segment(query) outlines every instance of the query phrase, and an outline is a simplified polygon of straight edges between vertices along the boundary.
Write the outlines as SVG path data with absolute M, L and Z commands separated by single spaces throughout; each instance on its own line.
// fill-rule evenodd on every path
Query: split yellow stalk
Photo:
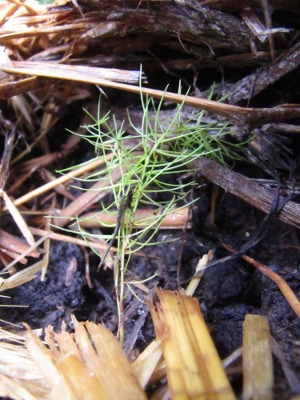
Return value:
M 236 399 L 225 373 L 218 355 L 204 320 L 197 300 L 191 297 L 176 292 L 157 290 L 159 301 L 154 304 L 150 304 L 150 309 L 155 328 L 156 336 L 162 340 L 163 350 L 167 368 L 168 385 L 171 393 L 172 400 L 197 399 L 206 399 L 229 400 Z
M 145 394 L 137 380 L 133 370 L 116 339 L 111 332 L 103 326 L 94 324 L 90 322 L 84 323 L 79 323 L 73 318 L 76 333 L 70 334 L 64 331 L 60 334 L 54 333 L 52 328 L 47 328 L 45 340 L 49 346 L 50 352 L 30 330 L 26 345 L 32 357 L 39 366 L 51 388 L 49 399 L 91 400 L 98 399 L 108 400 L 112 399 L 121 400 L 133 399 L 138 400 L 146 400 Z

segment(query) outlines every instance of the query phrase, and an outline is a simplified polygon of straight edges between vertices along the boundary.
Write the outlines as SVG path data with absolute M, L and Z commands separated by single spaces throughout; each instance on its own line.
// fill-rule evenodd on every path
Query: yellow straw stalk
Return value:
M 272 399 L 273 371 L 271 345 L 271 339 L 269 327 L 267 319 L 265 317 L 258 315 L 247 315 L 243 325 L 243 371 L 244 375 L 243 390 L 243 400 L 268 400 Z
M 51 388 L 50 399 L 81 399 L 90 400 L 107 399 L 126 400 L 131 399 L 144 400 L 146 397 L 135 375 L 134 371 L 113 334 L 104 327 L 90 322 L 76 323 L 74 335 L 64 332 L 60 334 L 56 334 L 49 328 L 45 339 L 50 349 L 50 352 L 35 335 L 31 333 L 26 344 L 31 355 L 43 372 Z
M 151 312 L 157 337 L 162 340 L 164 357 L 166 362 L 167 370 L 168 383 L 171 394 L 172 400 L 197 399 L 224 399 L 228 400 L 235 399 L 234 395 L 202 315 L 197 300 L 191 297 L 176 292 L 157 290 L 159 301 L 154 304 L 150 305 Z

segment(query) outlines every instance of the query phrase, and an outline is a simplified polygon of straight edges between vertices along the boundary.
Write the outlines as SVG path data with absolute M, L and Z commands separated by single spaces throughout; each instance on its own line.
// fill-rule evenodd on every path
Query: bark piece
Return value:
M 198 169 L 198 176 L 203 176 L 212 182 L 220 186 L 226 191 L 235 195 L 262 211 L 266 213 L 270 211 L 274 197 L 276 194 L 276 189 L 272 189 L 266 188 L 253 180 L 233 171 L 226 167 L 212 160 L 204 158 L 200 158 L 193 163 L 192 165 Z M 285 204 L 278 217 L 282 221 L 298 228 L 300 228 L 300 204 L 290 201 Z
M 300 42 L 296 42 L 298 43 L 285 52 L 272 63 L 266 67 L 264 67 L 245 77 L 233 85 L 227 88 L 226 92 L 232 93 L 228 96 L 228 100 L 231 104 L 235 104 L 242 100 L 249 99 L 262 91 L 275 82 L 295 69 L 299 67 L 300 61 Z

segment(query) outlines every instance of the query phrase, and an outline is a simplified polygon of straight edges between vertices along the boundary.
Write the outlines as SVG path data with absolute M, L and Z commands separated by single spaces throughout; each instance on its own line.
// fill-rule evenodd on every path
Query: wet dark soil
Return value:
M 274 355 L 275 377 L 275 399 L 286 399 L 299 392 L 300 360 L 300 321 L 286 301 L 275 283 L 241 259 L 237 258 L 211 267 L 207 269 L 195 294 L 198 299 L 205 318 L 210 328 L 213 339 L 221 357 L 225 358 L 242 345 L 242 325 L 246 314 L 260 314 L 266 316 L 269 322 L 272 336 L 282 352 L 280 360 Z M 89 288 L 85 277 L 83 253 L 76 245 L 52 242 L 49 268 L 45 279 L 42 283 L 39 276 L 33 281 L 6 293 L 11 299 L 3 299 L 2 303 L 23 305 L 27 308 L 1 308 L 1 319 L 16 323 L 28 322 L 32 328 L 46 327 L 49 323 L 59 330 L 63 320 L 71 330 L 72 326 L 70 315 L 74 314 L 80 320 L 91 320 L 105 323 L 115 334 L 117 330 L 117 311 L 114 292 L 113 275 L 110 270 L 97 272 L 98 260 L 91 255 L 91 276 L 93 287 Z M 210 250 L 214 250 L 214 256 L 219 259 L 228 254 L 221 244 L 222 240 L 238 248 L 247 241 L 259 227 L 265 215 L 232 195 L 219 192 L 215 222 L 211 224 L 210 211 L 211 188 L 206 186 L 198 192 L 199 198 L 193 210 L 193 229 L 187 235 L 183 250 L 181 262 L 181 280 L 185 281 L 192 276 L 199 258 Z M 266 264 L 286 280 L 296 295 L 300 294 L 299 245 L 300 236 L 298 231 L 291 227 L 275 220 L 268 234 L 257 247 L 249 252 L 252 257 Z M 153 290 L 156 285 L 169 289 L 177 290 L 177 275 L 178 261 L 184 234 L 180 231 L 161 231 L 157 236 L 158 245 L 145 250 L 145 257 L 133 257 L 129 268 L 131 273 L 137 275 L 141 279 L 158 274 L 147 286 Z M 129 292 L 126 299 L 125 320 L 126 337 L 125 346 L 128 355 L 135 346 L 142 350 L 151 341 L 154 335 L 152 323 L 146 307 Z M 241 385 L 241 376 L 233 373 L 231 377 L 235 389 L 239 392 Z M 70 266 L 74 257 L 77 262 L 77 269 L 70 278 Z M 137 294 L 143 298 L 143 293 L 137 290 Z

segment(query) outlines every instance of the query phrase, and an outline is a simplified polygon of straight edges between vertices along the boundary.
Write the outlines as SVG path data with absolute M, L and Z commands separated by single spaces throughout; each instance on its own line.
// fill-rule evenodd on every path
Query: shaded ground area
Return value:
M 210 328 L 213 339 L 222 358 L 227 357 L 242 344 L 242 325 L 246 314 L 261 314 L 266 316 L 270 324 L 271 333 L 278 345 L 275 367 L 276 399 L 288 399 L 299 388 L 297 379 L 294 374 L 300 374 L 300 323 L 279 290 L 277 285 L 243 260 L 237 259 L 209 268 L 205 273 L 195 295 L 199 298 L 202 311 Z M 108 327 L 116 332 L 117 326 L 115 295 L 111 271 L 95 271 L 96 259 L 90 275 L 94 286 L 89 290 L 84 274 L 83 254 L 77 246 L 65 244 L 52 244 L 48 275 L 42 283 L 38 277 L 32 282 L 6 293 L 12 297 L 4 302 L 29 306 L 25 308 L 2 309 L 1 318 L 18 324 L 24 321 L 36 328 L 50 324 L 59 329 L 63 320 L 72 328 L 69 315 L 73 313 L 81 320 L 91 320 L 105 323 Z M 221 239 L 236 245 L 248 239 L 259 226 L 264 215 L 232 195 L 220 193 L 217 202 L 217 211 L 214 225 L 202 220 L 210 214 L 210 188 L 206 187 L 200 194 L 200 198 L 194 208 L 194 233 L 189 231 L 183 251 L 181 266 L 181 281 L 190 278 L 200 257 L 211 249 L 215 251 L 215 257 L 221 258 L 227 253 L 220 244 Z M 285 279 L 296 294 L 300 292 L 299 249 L 298 245 L 299 235 L 297 231 L 285 224 L 275 221 L 269 233 L 256 249 L 251 251 L 251 255 L 268 265 Z M 162 231 L 156 239 L 161 243 L 145 252 L 145 257 L 134 257 L 129 268 L 131 273 L 143 279 L 155 273 L 159 275 L 148 286 L 153 288 L 157 285 L 170 289 L 177 289 L 177 275 L 178 259 L 183 237 L 182 232 Z M 154 336 L 153 327 L 147 312 L 147 308 L 129 293 L 126 299 L 125 324 L 127 339 L 125 347 L 129 355 L 134 346 L 143 349 Z M 241 376 L 235 371 L 230 376 L 238 392 L 241 386 Z M 77 269 L 70 281 L 69 272 L 71 261 L 75 256 L 77 263 Z M 143 298 L 144 294 L 136 289 L 137 294 Z M 284 362 L 285 374 L 281 368 Z

